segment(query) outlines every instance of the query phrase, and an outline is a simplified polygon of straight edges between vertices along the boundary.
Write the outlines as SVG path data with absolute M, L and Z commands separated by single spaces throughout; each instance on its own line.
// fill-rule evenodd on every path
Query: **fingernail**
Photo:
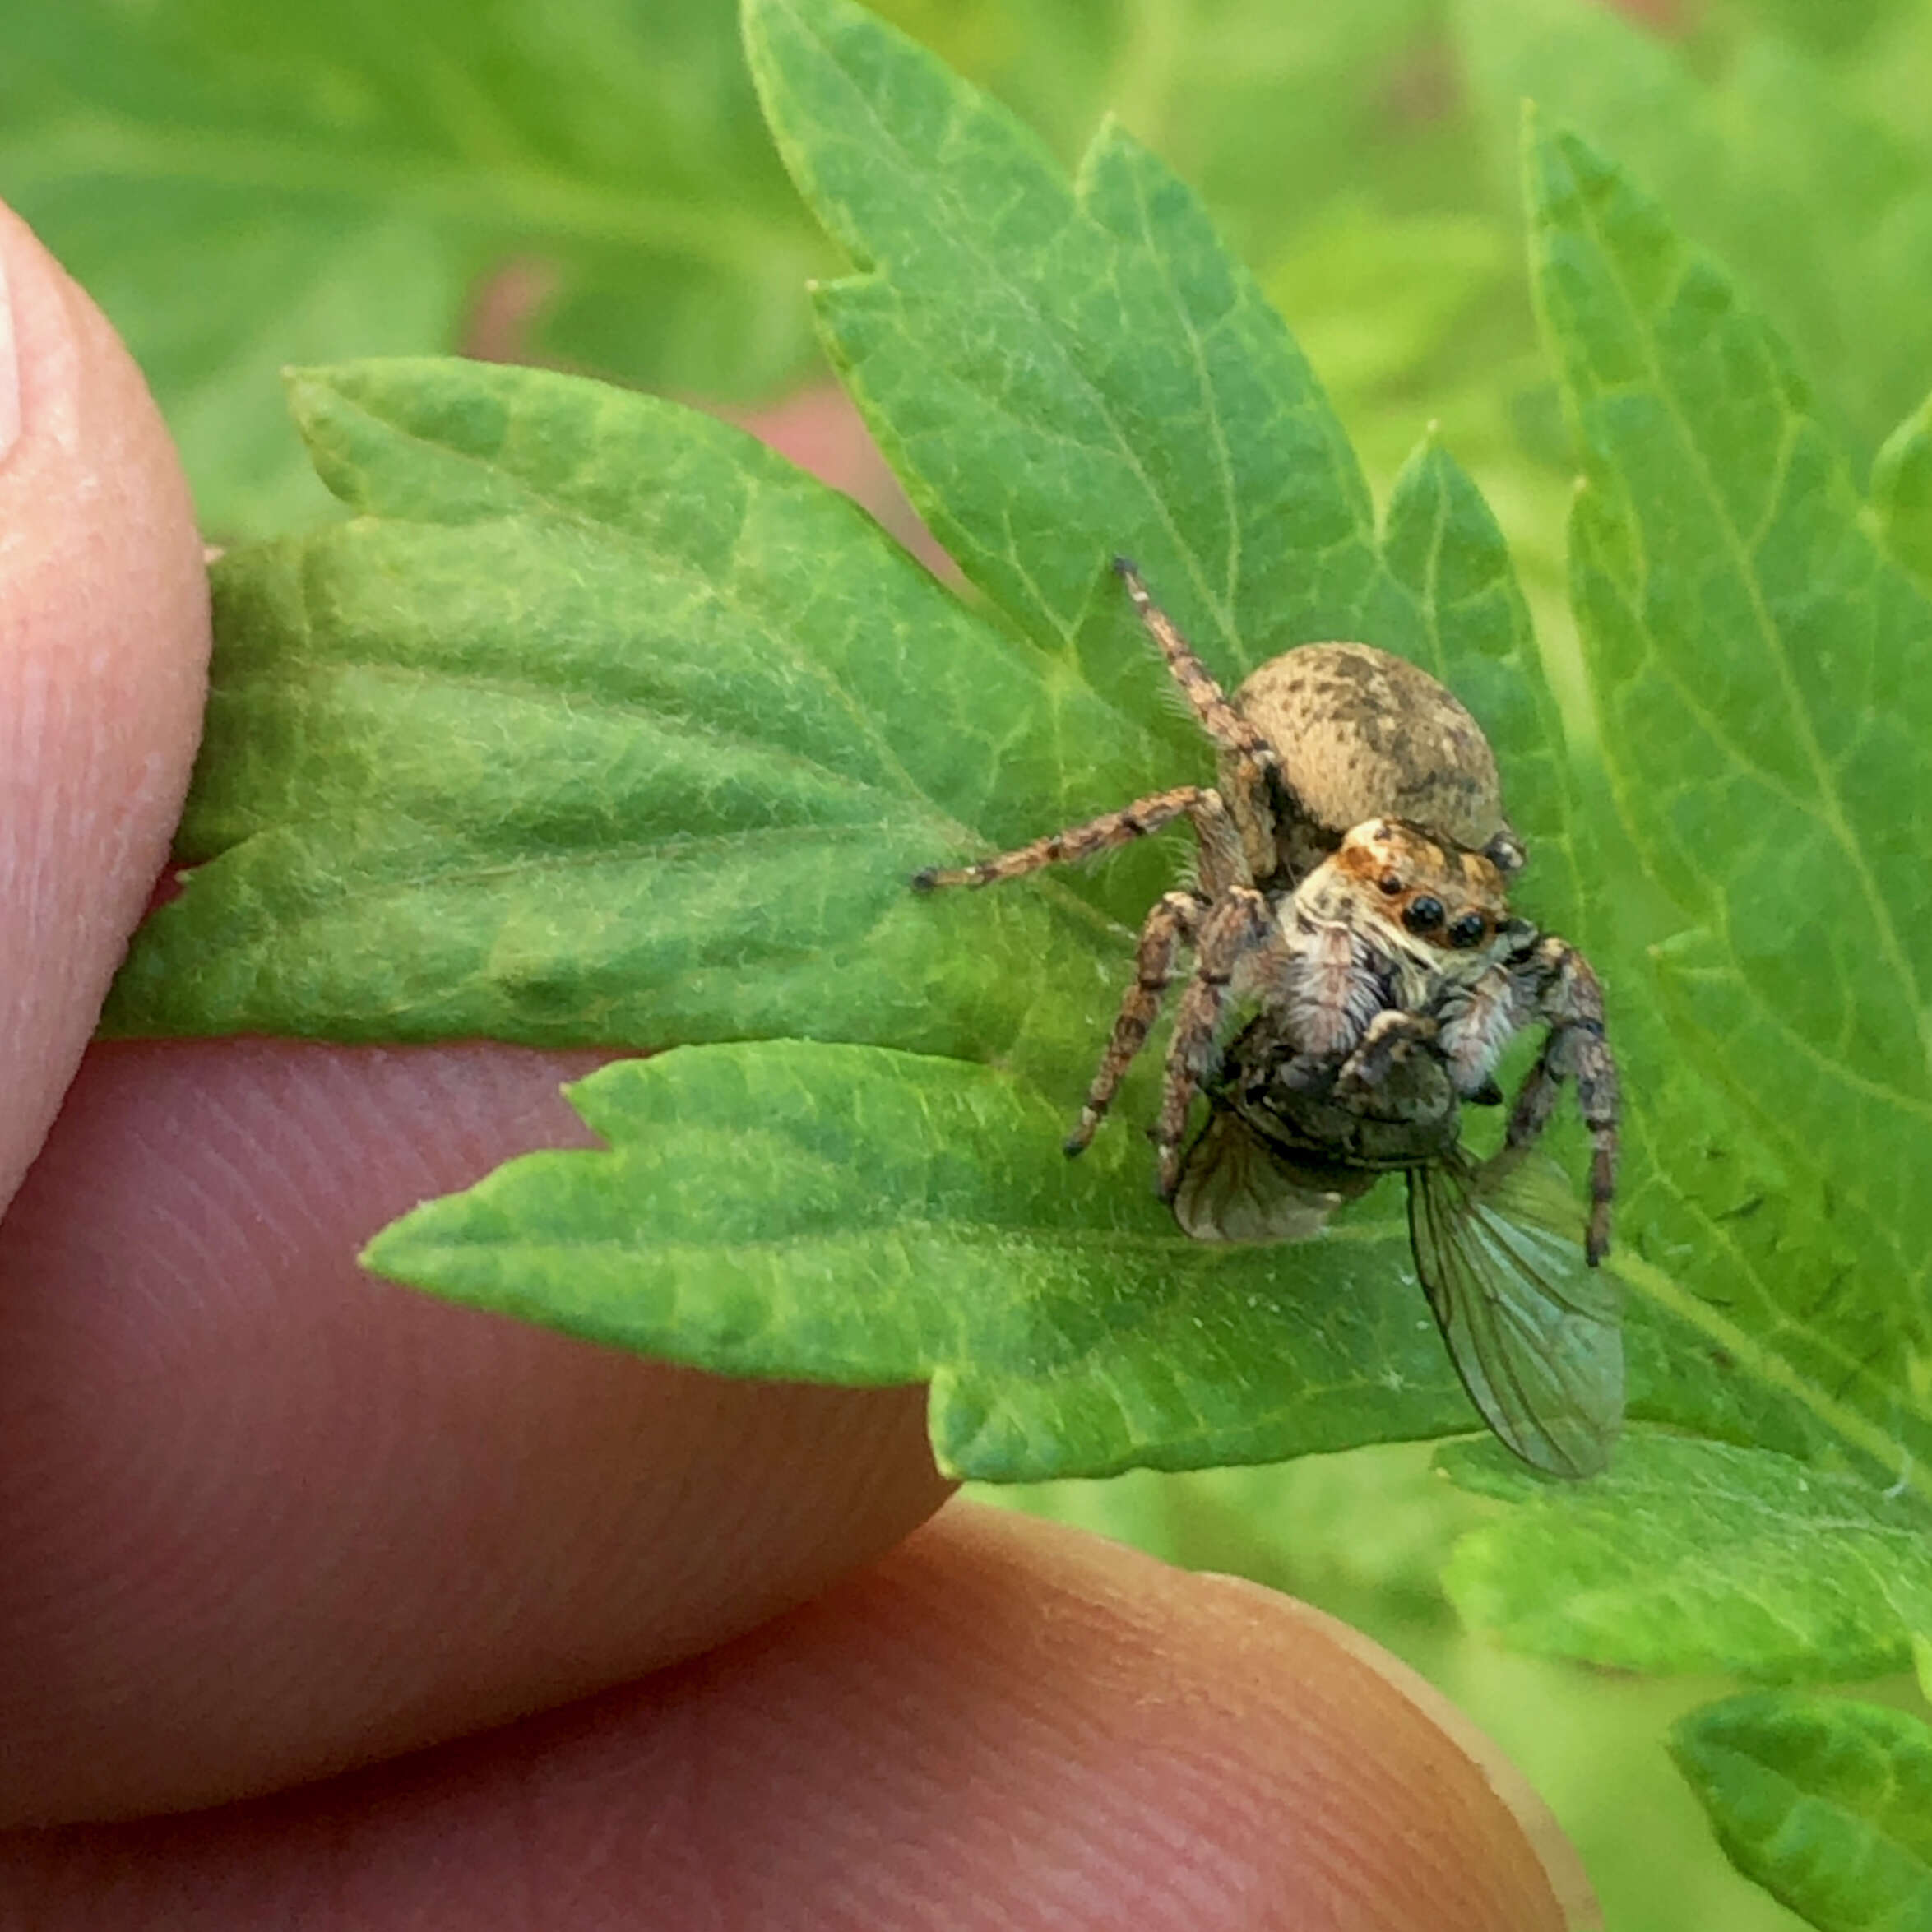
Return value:
M 0 460 L 4 460 L 17 439 L 21 426 L 21 394 L 18 361 L 11 300 L 4 258 L 0 256 Z

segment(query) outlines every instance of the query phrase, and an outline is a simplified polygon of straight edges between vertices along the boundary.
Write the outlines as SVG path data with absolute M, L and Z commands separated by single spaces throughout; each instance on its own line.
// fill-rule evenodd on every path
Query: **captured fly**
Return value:
M 1615 1285 L 1589 1264 L 1575 1233 L 1576 1211 L 1560 1171 L 1542 1155 L 1519 1146 L 1478 1162 L 1459 1143 L 1460 1099 L 1441 1056 L 1422 1041 L 1400 1041 L 1370 1082 L 1341 1080 L 1294 1047 L 1280 1015 L 1263 1012 L 1230 1045 L 1210 1095 L 1210 1118 L 1186 1155 L 1173 1207 L 1186 1233 L 1207 1241 L 1274 1242 L 1310 1239 L 1338 1206 L 1364 1193 L 1389 1170 L 1406 1174 L 1411 1238 L 1418 1275 L 1456 1370 L 1485 1421 L 1505 1445 L 1533 1466 L 1562 1476 L 1584 1477 L 1605 1467 L 1620 1428 L 1624 1395 L 1620 1311 Z

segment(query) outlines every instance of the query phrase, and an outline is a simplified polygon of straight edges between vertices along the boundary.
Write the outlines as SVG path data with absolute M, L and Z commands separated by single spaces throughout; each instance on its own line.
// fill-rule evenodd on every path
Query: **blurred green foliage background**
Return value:
M 146 370 L 184 452 L 209 535 L 231 541 L 332 513 L 285 420 L 276 373 L 285 364 L 454 349 L 559 365 L 744 411 L 823 381 L 803 284 L 841 266 L 794 197 L 766 138 L 740 57 L 732 0 L 326 0 L 308 9 L 263 10 L 234 0 L 1 0 L 0 188 L 106 308 Z M 1480 483 L 1510 537 L 1559 693 L 1578 691 L 1562 560 L 1572 471 L 1529 304 L 1515 180 L 1517 110 L 1524 94 L 1605 146 L 1747 285 L 1783 330 L 1863 475 L 1932 378 L 1932 4 L 1884 0 L 879 0 L 878 9 L 1015 109 L 1070 165 L 1110 111 L 1198 186 L 1302 341 L 1381 486 L 1431 419 Z M 1517 1758 L 1580 1842 L 1615 1926 L 1754 1931 L 1799 1923 L 1730 1873 L 1662 1748 L 1666 1722 L 1723 1686 L 1625 1682 L 1508 1656 L 1460 1635 L 1436 1579 L 1453 1537 L 1493 1508 L 1431 1477 L 1426 1450 L 1402 1448 L 1264 1470 L 1056 1487 L 999 1499 L 1091 1525 L 1182 1563 L 1235 1570 L 1308 1597 L 1387 1642 L 1443 1686 Z

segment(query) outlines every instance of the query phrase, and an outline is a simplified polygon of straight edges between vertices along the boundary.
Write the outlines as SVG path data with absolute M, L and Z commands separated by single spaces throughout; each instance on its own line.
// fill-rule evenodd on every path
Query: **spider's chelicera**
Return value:
M 1089 1145 L 1188 954 L 1154 1129 L 1160 1190 L 1190 1236 L 1219 1242 L 1305 1240 L 1386 1171 L 1406 1174 L 1416 1271 L 1461 1380 L 1498 1437 L 1538 1468 L 1579 1476 L 1604 1467 L 1622 1421 L 1623 1361 L 1615 1291 L 1590 1272 L 1608 1249 L 1617 1151 L 1618 1085 L 1596 975 L 1572 946 L 1510 911 L 1507 886 L 1525 853 L 1503 812 L 1494 756 L 1476 720 L 1438 681 L 1401 660 L 1361 643 L 1304 645 L 1265 663 L 1230 698 L 1128 563 L 1115 565 L 1180 691 L 1219 755 L 1217 785 L 1174 786 L 991 859 L 918 874 L 917 887 L 989 884 L 1101 853 L 1186 818 L 1198 847 L 1192 882 L 1162 896 L 1142 921 L 1135 969 L 1066 1151 Z M 1591 1139 L 1591 1202 L 1579 1253 L 1568 1188 L 1533 1149 L 1568 1079 Z M 1512 1037 L 1536 1024 L 1545 1029 L 1541 1052 L 1517 1093 L 1499 1152 L 1479 1163 L 1459 1143 L 1462 1104 L 1500 1104 L 1494 1069 Z M 1208 1100 L 1207 1124 L 1183 1154 L 1189 1110 L 1198 1093 Z M 1221 1042 L 1235 1005 L 1252 1016 L 1230 1045 Z

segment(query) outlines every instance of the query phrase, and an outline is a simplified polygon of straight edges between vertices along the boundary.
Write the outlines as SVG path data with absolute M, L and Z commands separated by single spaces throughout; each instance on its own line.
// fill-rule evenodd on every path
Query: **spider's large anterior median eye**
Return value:
M 1441 926 L 1446 911 L 1439 899 L 1427 894 L 1417 897 L 1405 910 L 1403 915 L 1404 924 L 1414 933 L 1425 934 L 1434 931 Z
M 1467 948 L 1477 945 L 1485 936 L 1487 923 L 1481 915 L 1471 911 L 1462 915 L 1450 926 L 1448 936 L 1451 944 L 1458 948 Z

